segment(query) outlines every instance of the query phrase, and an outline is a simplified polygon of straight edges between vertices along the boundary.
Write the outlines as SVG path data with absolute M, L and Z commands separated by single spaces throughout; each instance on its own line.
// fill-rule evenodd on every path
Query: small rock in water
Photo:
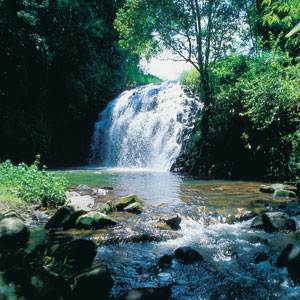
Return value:
M 184 263 L 192 263 L 198 261 L 203 261 L 203 258 L 201 254 L 200 254 L 195 250 L 189 247 L 185 246 L 186 247 L 181 247 L 176 249 L 174 252 L 174 257 Z
M 174 215 L 176 216 L 166 217 L 168 218 L 163 218 L 162 221 L 163 221 L 169 226 L 173 229 L 175 230 L 180 229 L 180 224 L 182 219 L 181 218 L 179 215 Z
M 86 196 L 80 196 L 72 197 L 68 199 L 68 204 L 71 205 L 77 205 L 90 207 L 94 205 L 95 202 L 94 198 L 88 195 L 84 195 Z
M 158 263 L 159 266 L 162 267 L 169 266 L 173 263 L 172 262 L 174 256 L 171 254 L 167 254 L 163 255 L 163 256 L 159 258 Z
M 267 261 L 269 258 L 268 254 L 265 253 L 265 252 L 261 252 L 257 254 L 254 259 L 254 263 L 257 264 L 264 261 Z
M 272 193 L 276 190 L 271 186 L 263 185 L 261 185 L 259 189 L 260 192 L 274 194 Z
M 75 277 L 75 283 L 72 295 L 72 299 L 76 300 L 89 299 L 94 299 L 97 294 L 96 299 L 107 299 L 107 298 L 112 288 L 114 283 L 108 268 L 105 263 L 100 263 L 80 274 Z
M 277 231 L 286 230 L 295 231 L 296 229 L 296 224 L 294 220 L 292 219 L 287 215 L 280 212 L 271 212 L 267 213 L 263 213 L 263 214 L 258 216 L 253 220 L 251 224 L 251 228 L 257 229 L 261 229 L 267 232 L 271 233 Z
M 76 228 L 83 229 L 101 229 L 106 227 L 118 225 L 116 221 L 110 217 L 102 213 L 96 212 L 90 212 L 88 213 L 80 216 L 76 221 Z
M 115 211 L 116 211 L 116 206 L 112 201 L 108 201 L 100 207 L 99 211 L 102 213 L 106 214 L 111 213 Z
M 286 190 L 276 190 L 274 193 L 273 197 L 276 199 L 277 198 L 296 198 L 296 193 L 292 191 Z
M 124 197 L 120 199 L 116 206 L 118 211 L 122 211 L 125 207 L 133 203 L 138 203 L 142 204 L 143 202 L 143 200 L 137 196 L 135 195 L 131 195 Z
M 137 214 L 141 214 L 143 212 L 143 208 L 141 204 L 139 203 L 134 203 L 130 204 L 123 209 L 124 211 Z
M 100 195 L 104 195 L 104 197 L 107 193 L 107 190 L 100 188 L 93 188 L 92 191 L 96 194 Z

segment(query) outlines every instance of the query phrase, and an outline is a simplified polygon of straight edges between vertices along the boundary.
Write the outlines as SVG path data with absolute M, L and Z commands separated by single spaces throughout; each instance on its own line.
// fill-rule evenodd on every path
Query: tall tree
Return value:
M 241 19 L 239 16 L 239 2 L 220 0 L 127 0 L 123 8 L 119 10 L 115 24 L 120 33 L 121 45 L 125 48 L 130 49 L 136 53 L 143 54 L 147 57 L 157 54 L 166 49 L 172 52 L 174 60 L 181 60 L 189 63 L 200 73 L 200 98 L 203 103 L 202 122 L 202 135 L 204 139 L 208 133 L 208 115 L 206 111 L 211 101 L 211 90 L 209 80 L 209 75 L 210 63 L 221 57 L 229 54 L 235 47 L 235 42 L 234 38 L 241 27 Z

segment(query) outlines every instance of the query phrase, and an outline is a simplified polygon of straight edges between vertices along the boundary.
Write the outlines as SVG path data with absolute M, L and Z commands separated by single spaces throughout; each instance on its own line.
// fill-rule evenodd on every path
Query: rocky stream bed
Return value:
M 65 206 L 55 209 L 29 205 L 25 211 L 7 211 L 0 218 L 0 269 L 6 282 L 15 284 L 17 296 L 22 299 L 203 299 L 299 299 L 300 295 L 300 221 L 299 186 L 278 184 L 269 186 L 261 185 L 259 190 L 269 198 L 253 200 L 243 207 L 236 207 L 226 214 L 224 210 L 184 201 L 168 210 L 165 204 L 151 205 L 138 196 L 133 194 L 117 199 L 112 187 L 106 186 L 91 188 L 86 185 L 81 184 L 67 192 Z M 224 189 L 225 187 L 218 186 L 213 189 Z

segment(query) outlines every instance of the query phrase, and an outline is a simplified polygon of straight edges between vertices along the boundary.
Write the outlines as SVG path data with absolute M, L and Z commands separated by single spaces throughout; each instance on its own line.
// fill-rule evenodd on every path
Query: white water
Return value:
M 99 114 L 99 120 L 95 125 L 95 129 L 93 137 L 90 161 L 90 165 L 106 167 L 145 168 L 152 169 L 169 170 L 180 152 L 193 127 L 194 121 L 200 107 L 198 102 L 184 94 L 179 82 L 164 82 L 160 84 L 152 84 L 140 87 L 124 92 L 109 104 L 105 110 Z

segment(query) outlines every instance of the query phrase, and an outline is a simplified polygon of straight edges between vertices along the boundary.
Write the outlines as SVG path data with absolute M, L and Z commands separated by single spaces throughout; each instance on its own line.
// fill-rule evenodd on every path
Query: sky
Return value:
M 191 65 L 184 62 L 173 61 L 169 59 L 167 60 L 164 58 L 168 56 L 166 55 L 162 55 L 163 59 L 162 60 L 158 58 L 152 58 L 148 64 L 144 59 L 141 63 L 142 68 L 143 67 L 146 72 L 156 76 L 164 80 L 174 80 L 179 79 L 180 75 L 183 71 L 187 71 L 191 69 Z

